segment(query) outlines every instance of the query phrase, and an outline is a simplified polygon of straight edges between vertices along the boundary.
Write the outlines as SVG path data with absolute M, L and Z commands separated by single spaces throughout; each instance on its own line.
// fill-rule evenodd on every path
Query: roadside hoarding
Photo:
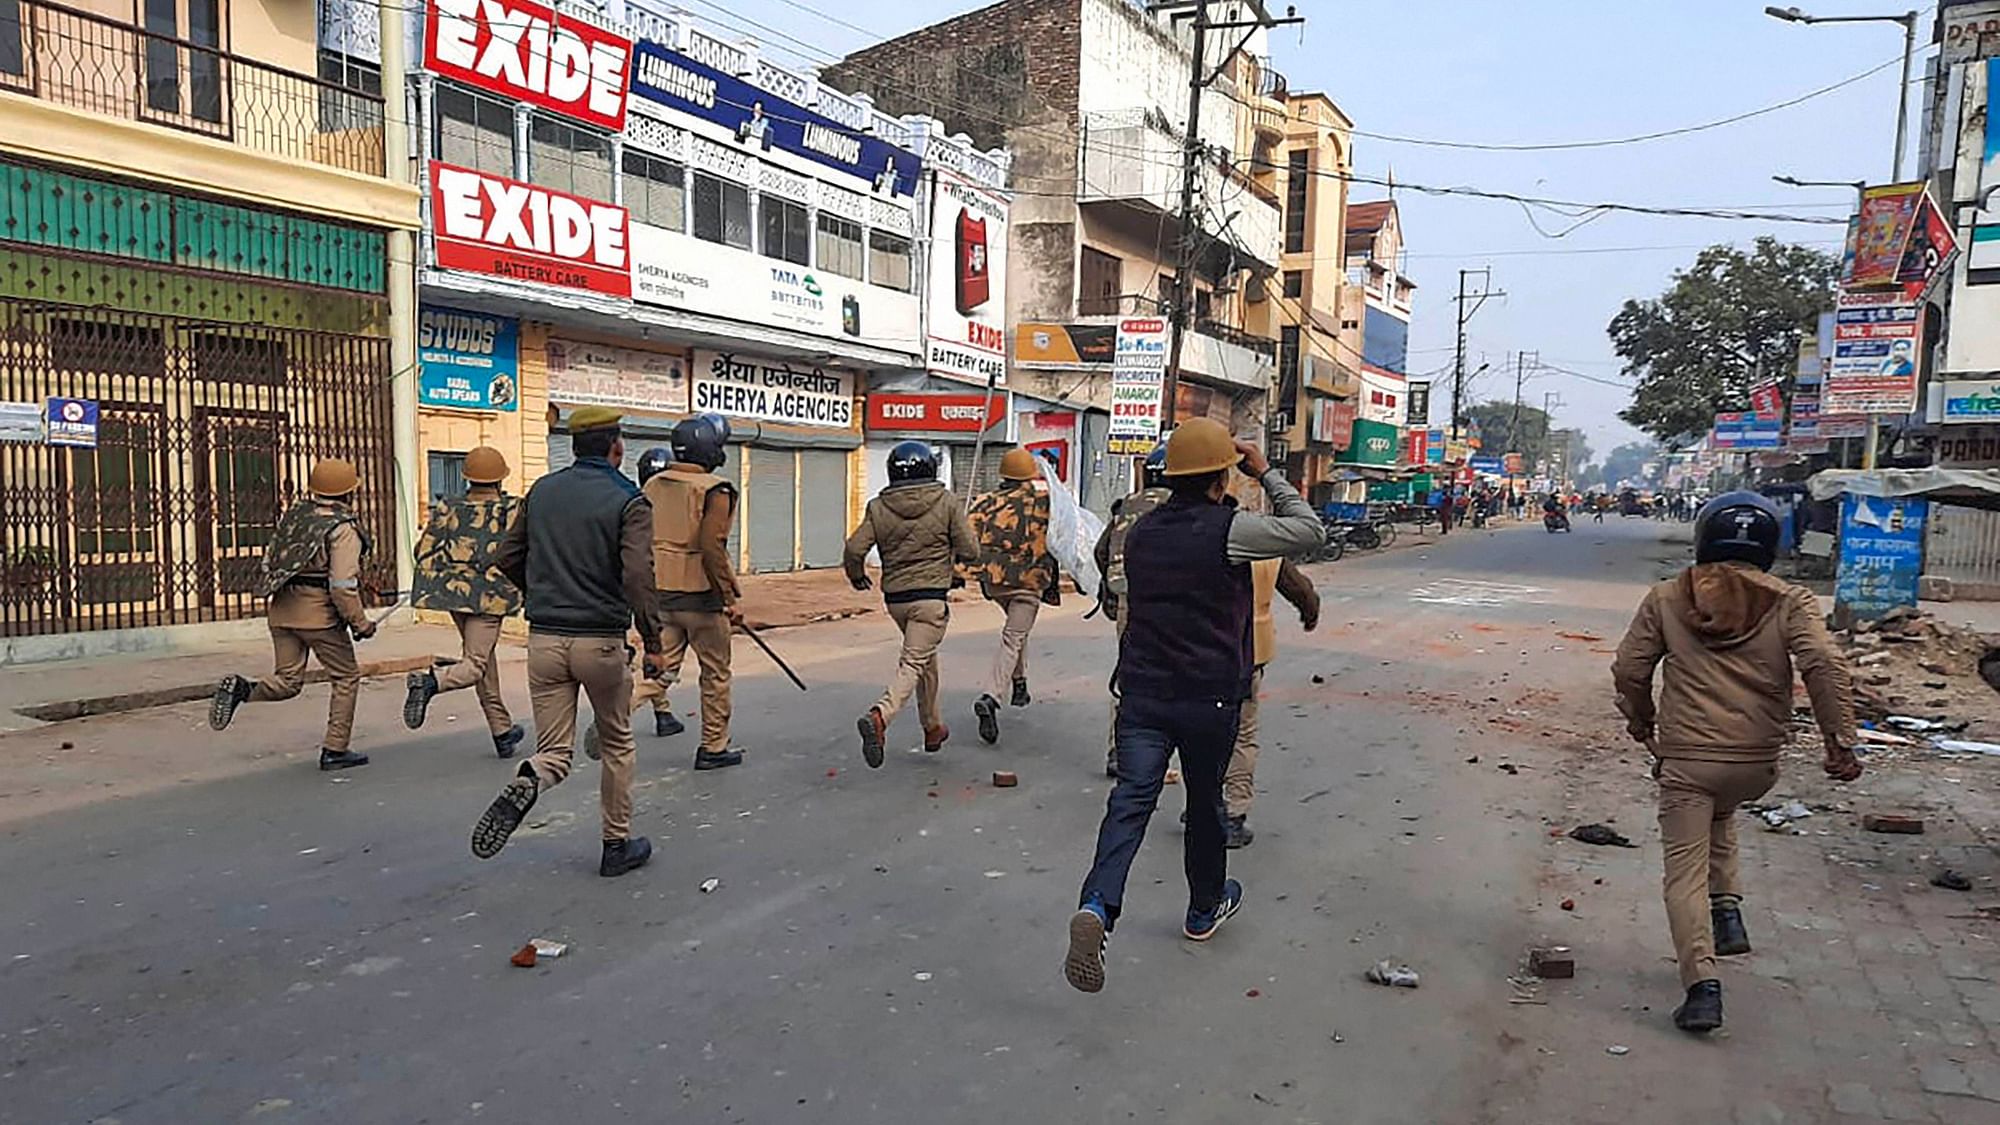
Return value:
M 1781 419 L 1784 412 L 1784 400 L 1779 381 L 1774 378 L 1752 388 L 1749 396 L 1752 410 L 1758 419 Z
M 1927 521 L 1929 502 L 1923 499 L 1870 497 L 1847 493 L 1842 495 L 1840 553 L 1836 587 L 1836 601 L 1862 619 L 1872 619 L 1899 607 L 1915 607 L 1923 557 L 1924 526 Z
M 1715 415 L 1711 436 L 1711 448 L 1731 450 L 1776 449 L 1783 445 L 1783 416 L 1766 418 L 1750 412 L 1725 412 Z
M 1165 319 L 1156 317 L 1123 318 L 1117 327 L 1112 370 L 1112 407 L 1108 433 L 1108 451 L 1122 455 L 1141 455 L 1149 452 L 1159 440 L 1162 425 L 1164 381 L 1168 348 L 1168 325 Z
M 420 310 L 418 323 L 419 401 L 422 405 L 474 410 L 511 412 L 517 409 L 519 387 L 518 322 L 513 318 L 427 305 Z
M 627 210 L 614 204 L 590 200 L 500 176 L 434 161 L 430 165 L 432 219 L 437 266 L 623 298 L 632 295 Z
M 922 433 L 971 434 L 1000 425 L 1007 420 L 1010 400 L 1009 392 L 997 391 L 989 398 L 983 393 L 932 393 L 870 392 L 867 397 L 866 428 L 870 431 L 893 431 Z M 982 414 L 986 421 L 981 425 Z
M 979 382 L 1005 382 L 1007 362 L 1005 324 L 1009 201 L 1005 195 L 980 186 L 947 169 L 936 170 L 932 186 L 928 286 L 925 296 L 927 315 L 927 367 L 932 373 Z
M 1925 182 L 1916 182 L 1872 186 L 1864 189 L 1856 235 L 1852 273 L 1843 283 L 1846 287 L 1863 288 L 1890 286 L 1897 282 L 1905 249 L 1910 240 L 1926 190 Z
M 2000 423 L 2000 380 L 1992 379 L 1956 380 L 1943 382 L 1943 423 L 1950 424 Z
M 626 117 L 626 95 L 633 50 L 631 40 L 567 12 L 559 17 L 551 8 L 533 0 L 430 0 L 426 7 L 424 65 L 431 72 L 513 101 L 524 102 L 615 133 L 622 128 Z
M 1426 427 L 1430 421 L 1430 403 L 1432 384 L 1427 381 L 1411 381 L 1407 388 L 1407 424 L 1413 427 Z
M 1837 299 L 1834 356 L 1824 387 L 1821 409 L 1827 414 L 1906 414 L 1917 408 L 1919 373 L 1918 350 L 1921 342 L 1923 323 L 1921 307 L 1900 291 L 1840 294 Z
M 1385 467 L 1395 467 L 1398 459 L 1401 431 L 1397 426 L 1364 418 L 1356 418 L 1352 426 L 1353 439 L 1349 447 L 1336 455 L 1336 461 L 1340 463 Z
M 689 377 L 684 353 L 653 352 L 597 343 L 551 338 L 546 345 L 550 401 L 569 406 L 603 405 L 663 415 L 689 414 Z

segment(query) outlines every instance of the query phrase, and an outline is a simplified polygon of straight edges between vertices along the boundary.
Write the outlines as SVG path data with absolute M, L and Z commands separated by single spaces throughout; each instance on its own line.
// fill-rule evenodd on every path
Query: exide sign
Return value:
M 431 162 L 433 228 L 438 266 L 622 297 L 631 296 L 627 212 L 624 208 L 473 170 Z
M 535 0 L 429 0 L 424 63 L 430 71 L 513 100 L 524 101 L 612 131 L 622 130 L 625 121 L 627 84 L 632 58 L 631 40 L 574 18 L 565 19 Z

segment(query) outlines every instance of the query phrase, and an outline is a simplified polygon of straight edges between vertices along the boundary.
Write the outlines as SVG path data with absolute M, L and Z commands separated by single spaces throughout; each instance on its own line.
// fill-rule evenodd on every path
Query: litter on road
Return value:
M 1942 870 L 1931 878 L 1930 884 L 1940 888 L 1962 892 L 1968 892 L 1973 889 L 1972 881 L 1964 874 L 1954 869 L 1947 868 Z
M 1605 825 L 1593 823 L 1576 827 L 1570 831 L 1569 836 L 1581 842 L 1592 845 L 1631 848 L 1638 846 L 1617 831 Z
M 1863 816 L 1863 826 L 1866 831 L 1894 834 L 1924 834 L 1926 824 L 1922 818 L 1899 814 L 1871 814 Z
M 1419 988 L 1420 978 L 1418 973 L 1406 965 L 1397 965 L 1391 960 L 1382 960 L 1371 966 L 1366 972 L 1366 979 L 1379 985 L 1394 987 Z
M 706 894 L 714 893 L 722 883 L 718 878 L 711 877 L 703 881 L 699 886 L 700 892 Z
M 1020 783 L 1017 774 L 1011 771 L 994 771 L 992 775 L 992 783 L 995 787 L 1004 788 L 1016 787 Z
M 1529 965 L 1535 976 L 1545 979 L 1572 979 L 1575 975 L 1575 960 L 1571 949 L 1565 945 L 1530 950 Z

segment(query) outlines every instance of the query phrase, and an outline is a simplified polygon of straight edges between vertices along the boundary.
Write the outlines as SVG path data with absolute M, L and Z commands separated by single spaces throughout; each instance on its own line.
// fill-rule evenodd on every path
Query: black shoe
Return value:
M 1015 678 L 1012 683 L 1011 706 L 1019 708 L 1029 706 L 1032 702 L 1029 690 L 1028 681 L 1024 678 Z
M 740 765 L 743 760 L 743 751 L 733 749 L 713 752 L 699 749 L 694 760 L 694 770 L 701 771 L 719 769 Z
M 1247 827 L 1247 814 L 1240 816 L 1228 817 L 1225 838 L 1225 847 L 1232 850 L 1247 847 L 1254 839 L 1254 832 Z
M 641 836 L 628 839 L 604 841 L 599 874 L 603 877 L 615 877 L 628 873 L 645 865 L 652 855 L 652 846 L 648 838 Z
M 996 743 L 999 736 L 999 726 L 997 718 L 999 703 L 991 694 L 983 694 L 976 700 L 973 708 L 978 719 L 978 732 L 981 739 L 988 744 Z
M 425 721 L 428 704 L 438 693 L 439 689 L 434 670 L 411 672 L 406 679 L 407 695 L 403 710 L 403 719 L 408 729 L 419 729 Z
M 1718 980 L 1705 980 L 1697 982 L 1688 988 L 1685 1002 L 1674 1011 L 1672 1020 L 1678 1029 L 1689 1033 L 1706 1034 L 1723 1026 L 1722 986 Z
M 683 733 L 686 729 L 684 724 L 673 712 L 656 710 L 654 714 L 655 724 L 655 733 L 657 737 L 669 737 Z
M 322 771 L 333 771 L 368 765 L 370 758 L 365 754 L 349 751 L 337 751 L 322 747 L 320 752 L 318 768 Z
M 1712 905 L 1711 911 L 1715 953 L 1719 956 L 1733 956 L 1751 953 L 1752 949 L 1742 917 L 1739 906 L 1729 901 Z
M 223 677 L 216 688 L 212 699 L 209 720 L 212 729 L 219 731 L 226 729 L 230 723 L 237 708 L 249 699 L 254 687 L 251 681 L 240 675 L 231 674 Z
M 1114 754 L 1107 756 L 1105 768 L 1105 777 L 1116 780 L 1119 776 L 1116 755 Z
M 856 721 L 864 759 L 870 768 L 880 768 L 884 761 L 884 742 L 886 731 L 886 724 L 879 710 L 873 707 Z
M 495 799 L 474 827 L 471 838 L 472 853 L 478 858 L 489 859 L 498 854 L 538 799 L 539 783 L 528 763 L 524 762 L 515 776 Z
M 498 757 L 502 759 L 512 758 L 520 743 L 524 740 L 525 732 L 522 726 L 515 724 L 506 732 L 493 736 L 494 747 Z

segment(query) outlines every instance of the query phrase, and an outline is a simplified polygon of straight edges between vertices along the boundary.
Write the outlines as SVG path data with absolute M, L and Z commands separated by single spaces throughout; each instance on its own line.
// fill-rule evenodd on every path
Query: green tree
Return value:
M 1661 457 L 1661 448 L 1651 441 L 1640 441 L 1620 445 L 1607 454 L 1601 467 L 1595 468 L 1595 483 L 1612 489 L 1625 479 L 1640 477 L 1642 466 Z
M 1831 309 L 1838 259 L 1815 249 L 1760 236 L 1749 250 L 1720 244 L 1699 252 L 1693 265 L 1674 274 L 1673 284 L 1658 298 L 1626 302 L 1607 329 L 1614 349 L 1625 362 L 1624 374 L 1637 380 L 1632 403 L 1619 416 L 1666 444 L 1707 432 L 1718 411 L 1745 409 L 1758 370 L 1790 380 L 1800 339 L 1813 330 L 1819 313 Z
M 1519 412 L 1519 433 L 1514 432 L 1515 405 L 1510 401 L 1490 400 L 1482 404 L 1468 406 L 1461 416 L 1478 426 L 1482 444 L 1480 453 L 1499 457 L 1510 452 L 1520 452 L 1530 469 L 1551 454 L 1555 444 L 1551 441 L 1550 417 L 1541 409 L 1523 404 Z

